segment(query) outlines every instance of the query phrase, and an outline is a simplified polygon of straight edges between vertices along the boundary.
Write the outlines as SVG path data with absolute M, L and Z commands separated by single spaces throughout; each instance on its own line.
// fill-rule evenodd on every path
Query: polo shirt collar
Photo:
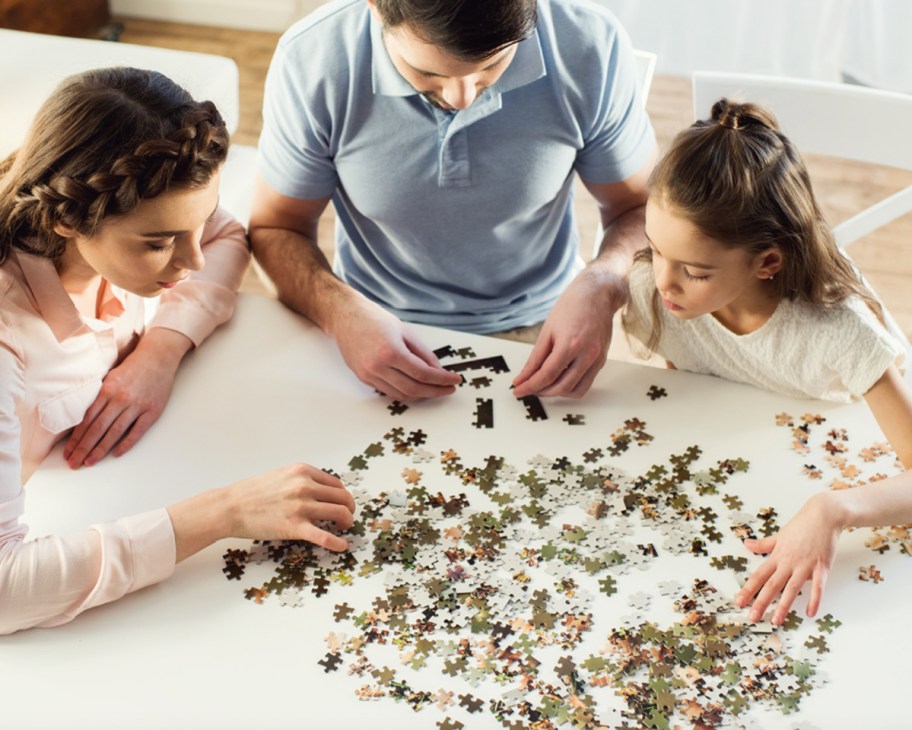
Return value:
M 518 44 L 516 53 L 508 68 L 489 91 L 501 94 L 530 83 L 546 75 L 544 59 L 539 36 L 536 28 L 531 35 Z M 419 94 L 401 75 L 394 65 L 384 44 L 380 24 L 371 14 L 372 72 L 373 90 L 375 94 L 390 96 L 409 96 Z
M 511 63 L 492 88 L 501 94 L 526 85 L 546 76 L 546 70 L 539 36 L 536 28 L 530 36 L 519 43 L 514 57 Z
M 13 249 L 11 253 L 15 256 L 40 314 L 60 342 L 80 332 L 88 323 L 83 319 L 69 295 L 64 288 L 55 267 L 52 259 Z M 125 310 L 122 290 L 103 282 L 103 288 L 101 309 L 105 319 L 116 317 Z
M 373 90 L 375 94 L 387 96 L 410 96 L 418 93 L 401 75 L 394 65 L 383 42 L 381 25 L 370 13 L 370 20 Z

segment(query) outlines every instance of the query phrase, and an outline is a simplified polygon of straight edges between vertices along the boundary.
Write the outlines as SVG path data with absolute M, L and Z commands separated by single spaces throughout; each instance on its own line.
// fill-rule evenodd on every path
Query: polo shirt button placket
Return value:
M 441 139 L 438 185 L 442 187 L 462 187 L 470 184 L 470 165 L 468 155 L 467 129 L 462 129 Z

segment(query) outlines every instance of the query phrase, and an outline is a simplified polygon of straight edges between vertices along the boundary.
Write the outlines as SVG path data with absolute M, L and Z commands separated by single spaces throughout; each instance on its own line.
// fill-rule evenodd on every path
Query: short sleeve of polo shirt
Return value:
M 575 166 L 580 178 L 593 183 L 611 183 L 627 179 L 638 171 L 647 163 L 656 143 L 655 136 L 638 83 L 637 64 L 630 39 L 625 30 L 609 11 L 599 8 L 602 12 L 596 15 L 597 22 L 604 23 L 604 44 L 599 44 L 599 86 L 594 88 L 591 83 L 579 82 L 582 93 L 591 94 L 595 107 L 591 116 L 591 127 L 581 130 L 585 144 L 578 154 Z
M 318 199 L 331 195 L 339 182 L 333 158 L 331 127 L 333 116 L 344 111 L 344 93 L 349 78 L 360 73 L 370 74 L 370 68 L 356 67 L 358 54 L 352 41 L 357 39 L 356 15 L 350 11 L 355 2 L 344 3 L 334 2 L 318 10 L 290 28 L 280 40 L 268 70 L 264 91 L 263 128 L 258 144 L 258 173 L 273 189 L 286 196 L 302 199 Z M 351 16 L 352 20 L 340 20 L 339 14 Z M 332 24 L 332 33 L 325 32 Z

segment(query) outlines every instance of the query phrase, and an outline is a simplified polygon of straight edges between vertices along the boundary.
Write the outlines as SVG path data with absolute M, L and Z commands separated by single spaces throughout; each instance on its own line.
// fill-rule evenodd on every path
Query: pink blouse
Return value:
M 102 525 L 94 525 L 82 534 L 65 537 L 52 536 L 26 541 L 27 525 L 20 524 L 25 498 L 23 486 L 56 443 L 78 424 L 97 395 L 105 375 L 133 349 L 145 328 L 147 300 L 105 284 L 97 320 L 81 316 L 63 287 L 51 260 L 14 249 L 0 268 L 0 635 L 35 626 L 54 626 L 68 621 L 81 612 L 168 577 L 175 566 L 175 539 L 168 513 L 164 508 Z M 220 209 L 203 231 L 204 268 L 163 295 L 148 327 L 164 327 L 185 334 L 196 346 L 232 315 L 237 290 L 249 261 L 249 248 L 242 225 Z

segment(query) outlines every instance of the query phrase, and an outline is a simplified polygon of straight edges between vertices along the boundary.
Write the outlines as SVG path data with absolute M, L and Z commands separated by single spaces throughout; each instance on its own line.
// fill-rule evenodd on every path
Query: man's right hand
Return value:
M 251 244 L 257 261 L 274 282 L 280 299 L 290 308 L 307 317 L 335 340 L 346 363 L 360 380 L 389 397 L 398 400 L 412 400 L 453 394 L 462 377 L 442 368 L 435 355 L 397 318 L 337 278 L 317 243 L 319 221 L 331 198 L 304 200 L 283 196 L 257 176 L 249 227 Z
M 461 381 L 460 376 L 443 368 L 436 357 L 402 321 L 379 306 L 359 296 L 356 302 L 336 312 L 328 332 L 334 338 L 347 365 L 361 381 L 392 399 L 405 401 L 450 395 Z

